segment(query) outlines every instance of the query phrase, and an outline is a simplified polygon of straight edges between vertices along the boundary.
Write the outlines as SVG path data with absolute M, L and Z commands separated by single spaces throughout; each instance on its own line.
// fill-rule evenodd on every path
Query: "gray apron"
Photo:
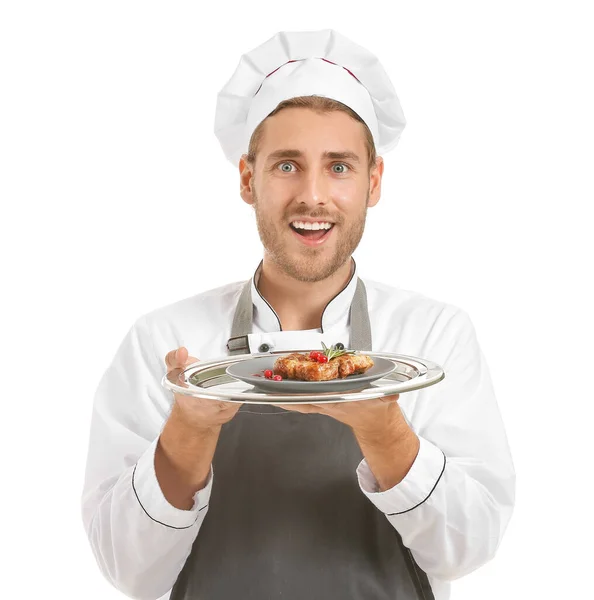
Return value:
M 213 460 L 214 481 L 207 515 L 171 593 L 170 600 L 270 600 L 435 600 L 428 579 L 385 516 L 361 493 L 355 471 L 363 456 L 351 428 L 325 415 L 288 412 L 276 406 L 242 405 L 235 417 L 223 426 Z M 347 347 L 371 351 L 371 333 L 365 289 L 359 278 L 350 311 L 351 338 Z M 252 330 L 251 281 L 247 281 L 238 302 L 228 346 L 231 355 L 249 351 L 247 336 Z

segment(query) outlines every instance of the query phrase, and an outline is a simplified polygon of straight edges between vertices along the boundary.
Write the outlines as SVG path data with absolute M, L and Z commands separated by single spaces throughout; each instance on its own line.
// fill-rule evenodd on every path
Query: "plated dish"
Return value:
M 251 385 L 260 390 L 273 393 L 284 394 L 349 391 L 365 389 L 371 382 L 386 376 L 397 368 L 393 361 L 370 356 L 364 353 L 346 349 L 340 343 L 329 348 L 323 345 L 323 351 L 295 352 L 279 356 L 268 356 L 242 361 L 228 366 L 226 371 L 228 375 Z

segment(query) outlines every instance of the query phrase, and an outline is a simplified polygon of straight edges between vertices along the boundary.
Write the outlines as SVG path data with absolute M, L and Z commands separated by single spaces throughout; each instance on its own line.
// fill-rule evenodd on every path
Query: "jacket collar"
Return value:
M 332 328 L 340 323 L 347 323 L 351 304 L 354 296 L 357 284 L 357 264 L 351 257 L 352 265 L 351 277 L 343 289 L 328 303 L 323 312 L 320 330 L 321 333 Z M 280 319 L 272 307 L 261 294 L 257 288 L 263 262 L 261 261 L 252 277 L 251 290 L 252 301 L 254 308 L 253 322 L 263 331 L 274 332 L 282 331 Z

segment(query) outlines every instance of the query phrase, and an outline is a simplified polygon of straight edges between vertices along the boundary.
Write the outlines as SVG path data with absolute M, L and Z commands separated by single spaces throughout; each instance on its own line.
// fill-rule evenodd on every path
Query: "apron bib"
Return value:
M 235 417 L 223 426 L 213 460 L 214 481 L 208 512 L 184 566 L 172 590 L 170 600 L 267 600 L 275 598 L 288 600 L 435 600 L 428 579 L 385 516 L 361 493 L 355 471 L 363 456 L 351 428 L 325 415 L 292 413 L 275 406 L 242 405 Z M 371 331 L 364 284 L 359 278 L 350 311 L 351 338 L 348 347 L 360 350 L 372 350 Z M 252 330 L 251 279 L 241 293 L 234 317 L 228 346 L 230 355 L 249 351 L 247 336 Z

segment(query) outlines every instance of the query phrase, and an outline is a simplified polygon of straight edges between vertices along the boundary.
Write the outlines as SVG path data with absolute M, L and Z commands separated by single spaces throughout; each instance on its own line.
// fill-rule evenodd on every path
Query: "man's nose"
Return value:
M 301 203 L 313 206 L 326 204 L 328 196 L 327 183 L 323 173 L 318 170 L 314 170 L 312 169 L 306 173 L 302 180 L 302 187 L 299 192 L 297 200 Z

